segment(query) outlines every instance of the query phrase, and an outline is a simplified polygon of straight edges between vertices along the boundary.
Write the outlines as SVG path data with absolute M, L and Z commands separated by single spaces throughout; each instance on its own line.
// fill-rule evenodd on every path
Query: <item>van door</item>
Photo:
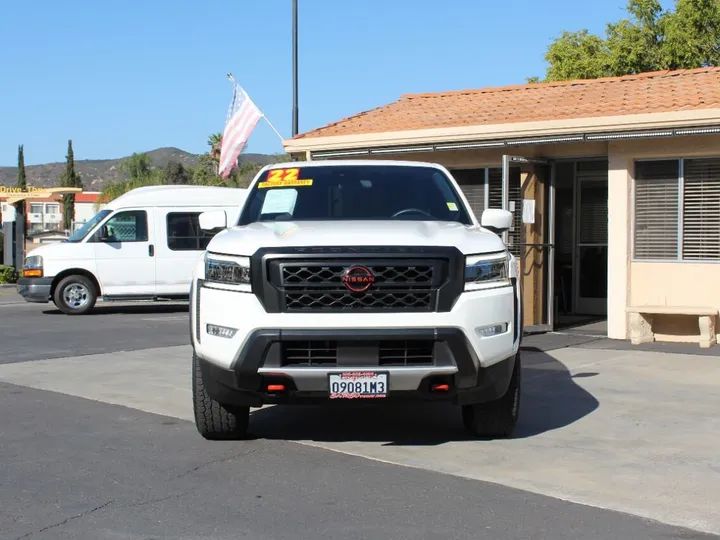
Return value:
M 121 210 L 112 215 L 95 234 L 94 240 L 97 275 L 105 296 L 134 298 L 151 297 L 155 296 L 155 267 L 153 209 L 144 209 Z
M 192 278 L 197 261 L 202 255 L 214 234 L 203 231 L 199 225 L 199 216 L 202 212 L 220 209 L 216 207 L 209 207 L 203 208 L 194 207 L 190 208 L 167 208 L 157 209 L 158 215 L 156 222 L 156 235 L 158 239 L 156 249 L 157 286 L 156 291 L 159 296 L 178 297 L 188 297 Z

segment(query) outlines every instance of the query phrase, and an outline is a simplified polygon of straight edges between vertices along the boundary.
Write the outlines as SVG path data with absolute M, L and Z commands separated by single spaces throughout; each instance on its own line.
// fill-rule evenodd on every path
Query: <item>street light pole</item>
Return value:
M 293 50 L 293 107 L 292 130 L 292 136 L 298 135 L 298 9 L 297 0 L 292 0 L 292 28 Z

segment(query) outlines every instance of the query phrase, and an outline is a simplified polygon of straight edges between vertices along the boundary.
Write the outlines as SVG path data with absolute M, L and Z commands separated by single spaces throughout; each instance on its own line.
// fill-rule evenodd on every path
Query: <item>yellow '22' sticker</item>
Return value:
M 312 179 L 299 179 L 300 168 L 291 168 L 289 169 L 273 169 L 269 171 L 266 181 L 258 183 L 258 188 L 290 187 L 303 186 L 310 186 L 314 183 Z

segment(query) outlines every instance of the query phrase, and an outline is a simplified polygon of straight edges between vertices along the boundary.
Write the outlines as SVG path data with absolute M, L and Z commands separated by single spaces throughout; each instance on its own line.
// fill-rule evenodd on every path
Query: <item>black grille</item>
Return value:
M 298 366 L 311 366 L 336 365 L 337 361 L 337 343 L 333 341 L 294 341 L 282 344 L 282 353 L 281 362 L 283 366 L 297 365 Z
M 389 341 L 383 341 L 379 343 L 379 366 L 404 366 L 433 365 L 434 340 L 391 340 Z
M 272 285 L 280 291 L 284 302 L 284 311 L 315 311 L 358 310 L 431 311 L 435 309 L 437 290 L 443 284 L 446 263 L 439 260 L 421 260 L 394 264 L 390 262 L 374 263 L 364 263 L 360 261 L 302 262 L 272 261 L 270 274 Z M 355 292 L 348 289 L 343 282 L 344 272 L 354 266 L 361 266 L 369 270 L 374 278 L 372 283 L 364 292 Z
M 407 288 L 413 288 L 432 287 L 434 267 L 426 265 L 418 266 L 376 266 L 370 265 L 365 267 L 371 271 L 375 278 L 374 285 L 398 285 Z M 283 283 L 286 287 L 296 285 L 304 286 L 318 284 L 342 284 L 342 275 L 349 266 L 301 265 L 296 266 L 282 265 L 282 277 Z
M 429 292 L 413 291 L 381 292 L 376 291 L 361 293 L 352 293 L 348 291 L 337 290 L 322 292 L 311 291 L 297 292 L 286 291 L 285 296 L 286 310 L 291 311 L 299 311 L 321 309 L 370 309 L 431 310 L 433 294 Z
M 332 341 L 318 340 L 295 340 L 281 343 L 280 365 L 284 367 L 290 366 L 295 367 L 359 367 L 379 366 L 383 367 L 396 366 L 423 366 L 434 365 L 434 349 L 435 341 L 429 338 L 421 340 L 394 340 L 367 342 Z

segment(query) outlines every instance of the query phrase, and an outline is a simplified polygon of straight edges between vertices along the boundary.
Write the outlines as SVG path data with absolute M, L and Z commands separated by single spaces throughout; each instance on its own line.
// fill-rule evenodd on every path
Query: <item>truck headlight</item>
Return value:
M 239 285 L 250 284 L 250 261 L 248 257 L 234 257 L 222 256 L 206 252 L 205 257 L 205 281 L 209 283 L 214 283 L 234 285 Z
M 506 253 L 501 256 L 494 254 L 492 255 L 475 255 L 467 256 L 464 275 L 465 283 L 464 289 L 467 291 L 499 286 L 500 285 L 509 284 L 509 259 Z
M 31 255 L 26 258 L 23 265 L 23 277 L 43 277 L 43 260 L 42 256 L 36 255 Z

